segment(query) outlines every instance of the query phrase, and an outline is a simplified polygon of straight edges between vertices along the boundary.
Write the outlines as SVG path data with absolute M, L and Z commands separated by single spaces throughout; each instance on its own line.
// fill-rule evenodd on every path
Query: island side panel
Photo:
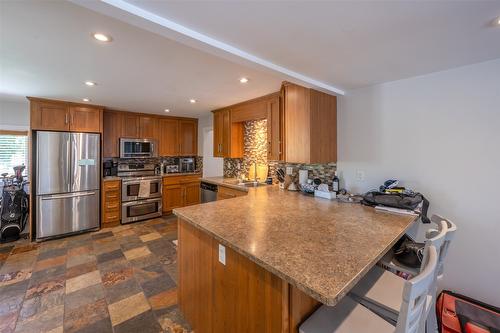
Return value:
M 240 254 L 226 247 L 226 265 L 221 264 L 218 257 L 219 243 L 214 239 L 185 221 L 178 219 L 179 255 L 178 259 L 179 271 L 179 302 L 181 310 L 192 327 L 197 333 L 214 332 L 248 332 L 271 333 L 289 333 L 289 312 L 288 283 L 279 278 Z
M 309 296 L 297 288 L 289 284 L 289 319 L 290 333 L 298 333 L 300 325 L 318 308 L 323 304 L 313 298 Z
M 179 290 L 178 299 L 180 308 L 186 319 L 197 333 L 212 333 L 212 317 L 213 313 L 211 311 L 213 299 L 212 254 L 212 238 L 178 218 L 178 272 Z

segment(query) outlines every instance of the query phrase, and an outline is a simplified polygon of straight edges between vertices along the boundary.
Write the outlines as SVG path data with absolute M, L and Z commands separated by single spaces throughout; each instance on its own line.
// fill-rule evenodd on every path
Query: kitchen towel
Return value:
M 140 183 L 138 197 L 143 198 L 148 198 L 150 195 L 150 180 L 141 180 Z

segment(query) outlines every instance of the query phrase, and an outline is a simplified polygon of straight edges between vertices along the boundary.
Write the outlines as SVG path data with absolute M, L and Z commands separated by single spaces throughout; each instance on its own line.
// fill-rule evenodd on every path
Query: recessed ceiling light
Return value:
M 193 104 L 197 102 L 196 99 L 190 99 L 190 101 L 189 99 L 190 103 L 192 103 Z
M 89 81 L 85 81 L 85 85 L 90 86 L 94 86 L 97 84 L 95 82 Z
M 246 83 L 250 80 L 248 78 L 244 77 L 243 77 L 239 80 L 241 84 L 242 83 Z
M 496 21 L 497 25 L 500 25 L 500 17 L 498 17 Z
M 109 42 L 113 39 L 109 36 L 101 33 L 94 33 L 93 36 L 96 40 L 103 42 Z
M 171 111 L 169 109 L 165 109 L 164 112 L 169 113 Z
M 83 98 L 83 100 L 82 98 L 83 102 L 90 102 L 90 99 L 88 98 Z

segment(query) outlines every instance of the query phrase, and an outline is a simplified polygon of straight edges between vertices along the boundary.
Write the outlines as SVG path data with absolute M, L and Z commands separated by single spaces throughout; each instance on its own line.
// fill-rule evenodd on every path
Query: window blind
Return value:
M 22 174 L 27 175 L 28 167 L 28 137 L 25 135 L 4 135 L 0 134 L 0 174 L 7 173 L 11 176 L 14 172 L 13 167 L 19 165 L 23 164 L 27 167 Z

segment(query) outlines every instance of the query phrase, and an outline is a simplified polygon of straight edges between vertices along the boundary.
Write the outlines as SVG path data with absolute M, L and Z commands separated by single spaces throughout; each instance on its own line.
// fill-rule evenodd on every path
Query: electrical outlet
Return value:
M 356 180 L 361 182 L 365 180 L 365 171 L 363 170 L 356 170 Z
M 286 174 L 288 175 L 292 175 L 293 173 L 293 167 L 286 167 Z
M 226 265 L 226 255 L 225 246 L 219 244 L 218 249 L 219 257 L 218 259 L 221 264 Z

